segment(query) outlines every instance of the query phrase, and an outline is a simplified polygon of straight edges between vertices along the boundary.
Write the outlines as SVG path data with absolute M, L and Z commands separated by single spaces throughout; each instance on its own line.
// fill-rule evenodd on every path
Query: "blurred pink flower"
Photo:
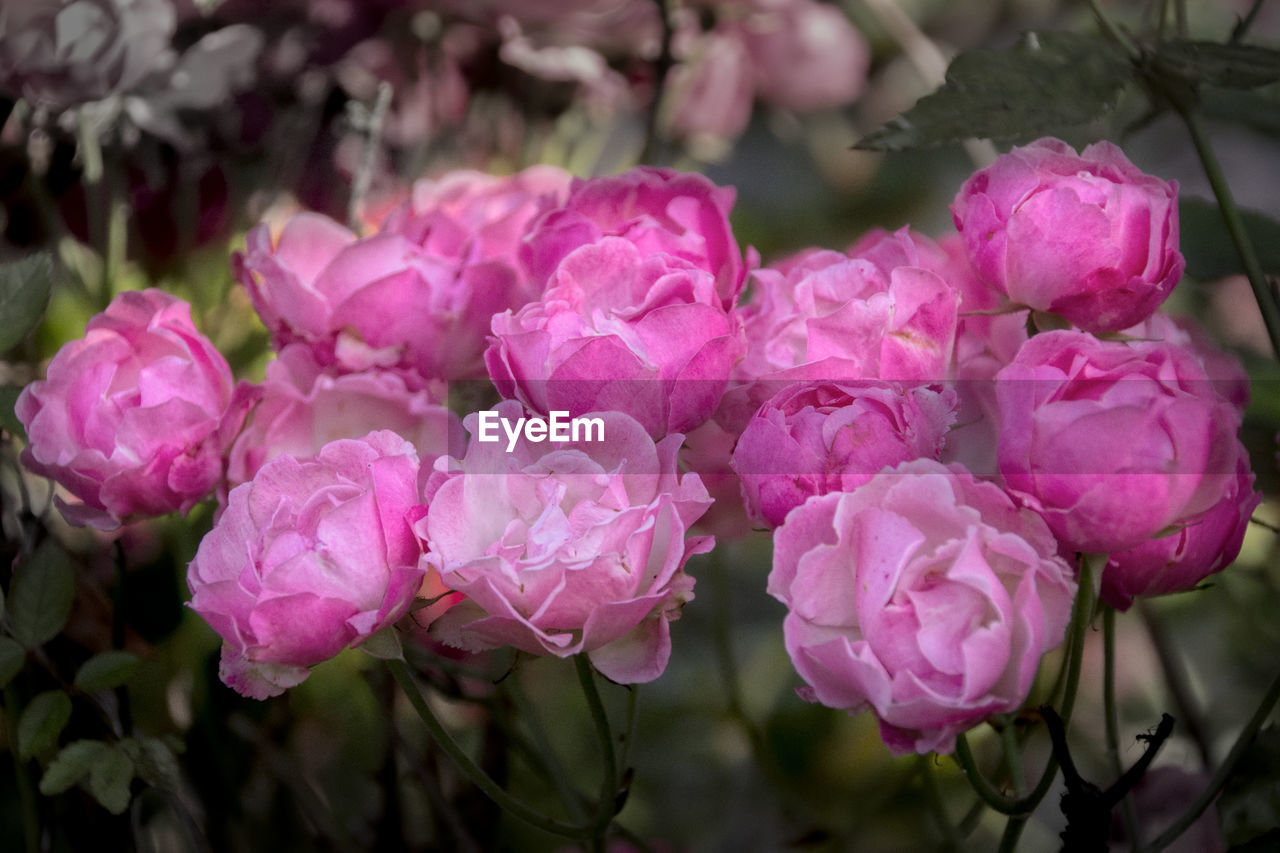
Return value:
M 741 25 L 756 90 L 760 98 L 776 106 L 800 112 L 843 106 L 855 100 L 864 88 L 870 63 L 870 46 L 837 5 L 811 0 L 752 0 L 746 4 L 749 9 Z
M 419 566 L 420 547 L 409 525 L 421 514 L 417 490 L 418 460 L 411 444 L 387 430 L 356 440 L 339 440 L 326 445 L 316 456 L 303 459 L 282 455 L 264 465 L 251 480 L 232 489 L 226 510 L 202 541 L 187 573 L 193 608 L 223 639 L 220 678 L 240 694 L 262 700 L 306 680 L 310 667 L 333 657 L 349 645 L 357 644 L 404 615 L 422 583 L 424 569 Z
M 799 689 L 801 697 L 850 712 L 872 709 L 879 721 L 882 738 L 894 753 L 952 752 L 956 736 L 993 714 L 1016 711 L 1028 695 L 1041 657 L 1063 639 L 1076 589 L 1071 573 L 1042 519 L 1019 507 L 997 486 L 979 481 L 962 468 L 921 459 L 884 471 L 851 492 L 837 492 L 812 498 L 791 512 L 775 533 L 773 567 L 767 590 L 788 607 L 783 629 L 788 654 L 807 686 Z
M 689 556 L 711 550 L 710 537 L 686 537 L 687 530 L 711 502 L 697 475 L 677 474 L 677 453 L 683 437 L 672 434 L 655 445 L 638 422 L 619 412 L 599 412 L 604 439 L 545 446 L 522 438 L 508 453 L 505 440 L 490 444 L 478 441 L 479 414 L 465 419 L 472 438 L 466 457 L 456 464 L 438 462 L 426 489 L 427 514 L 414 528 L 427 545 L 423 564 L 438 572 L 445 586 L 468 596 L 433 623 L 432 634 L 443 642 L 475 651 L 506 645 L 534 654 L 566 657 L 585 652 L 599 672 L 620 683 L 648 682 L 662 674 L 670 654 L 669 624 L 692 597 L 693 580 L 682 570 Z M 525 413 L 518 403 L 505 400 L 495 413 L 513 425 Z
M 222 480 L 224 454 L 237 433 L 255 392 L 246 383 L 236 387 L 228 364 L 211 342 L 192 325 L 189 304 L 160 290 L 121 292 L 105 311 L 88 322 L 85 337 L 65 344 L 50 362 L 46 379 L 28 384 L 14 407 L 31 440 L 21 457 L 27 469 L 57 481 L 83 503 L 57 503 L 70 523 L 111 530 L 127 519 L 189 510 Z

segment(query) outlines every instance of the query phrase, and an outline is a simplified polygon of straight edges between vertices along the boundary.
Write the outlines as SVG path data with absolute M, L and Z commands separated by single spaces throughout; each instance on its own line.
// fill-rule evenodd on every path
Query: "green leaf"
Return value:
M 181 774 L 178 762 L 173 750 L 164 739 L 146 736 L 121 740 L 121 746 L 133 762 L 137 775 L 150 785 L 159 789 L 169 791 L 177 791 L 181 783 Z
M 387 660 L 404 660 L 403 649 L 400 637 L 392 626 L 387 626 L 366 638 L 359 647 L 368 654 L 375 658 Z
M 1216 87 L 1207 87 L 1201 90 L 1199 109 L 1206 117 L 1235 122 L 1272 137 L 1280 137 L 1280 93 L 1273 87 L 1262 90 L 1245 90 Z
M 107 651 L 91 657 L 78 670 L 74 679 L 75 686 L 87 692 L 111 689 L 124 684 L 131 676 L 139 664 L 138 658 L 129 652 L 119 651 Z
M 48 538 L 42 542 L 31 556 L 20 564 L 14 574 L 7 602 L 12 635 L 27 648 L 36 648 L 56 636 L 66 624 L 75 595 L 74 574 L 69 557 L 53 538 Z
M 78 740 L 67 744 L 49 764 L 39 784 L 39 789 L 42 794 L 50 796 L 63 792 L 87 776 L 93 766 L 108 747 L 105 743 L 95 740 Z
M 1112 44 L 1097 37 L 1065 32 L 1028 33 L 1019 45 L 1009 50 L 976 50 L 960 54 L 950 64 L 943 87 L 918 101 L 912 108 L 857 143 L 856 148 L 891 151 L 933 146 L 975 138 L 1008 139 L 1032 139 L 1047 133 L 1087 123 L 1113 108 L 1123 86 L 1133 77 L 1134 68 Z
M 18 721 L 17 734 L 17 750 L 20 758 L 28 758 L 54 745 L 58 737 L 70 718 L 72 707 L 70 698 L 62 690 L 51 690 L 36 695 L 23 711 Z
M 130 787 L 135 771 L 134 763 L 121 745 L 113 745 L 101 753 L 90 769 L 88 788 L 90 792 L 101 805 L 113 814 L 121 814 L 127 808 L 131 798 Z
M 1280 728 L 1269 726 L 1261 731 L 1250 748 L 1246 750 L 1227 782 L 1217 803 L 1222 829 L 1232 847 L 1242 845 L 1265 834 L 1280 824 Z
M 1199 41 L 1174 40 L 1163 44 L 1156 50 L 1153 60 L 1156 71 L 1176 76 L 1193 84 L 1200 83 L 1236 89 L 1252 89 L 1280 80 L 1280 51 L 1260 46 Z
M 5 319 L 0 325 L 0 353 L 6 352 L 22 340 L 39 322 L 43 315 L 50 296 L 53 269 L 51 257 L 48 253 L 42 252 L 16 261 L 0 265 L 0 316 Z
M 0 637 L 0 688 L 6 687 L 22 668 L 25 663 L 26 650 L 20 644 L 8 637 Z
M 1194 198 L 1182 197 L 1179 204 L 1179 220 L 1181 239 L 1181 249 L 1186 259 L 1186 274 L 1200 281 L 1211 281 L 1233 274 L 1243 273 L 1243 267 L 1217 206 L 1211 202 Z M 1280 274 L 1280 223 L 1262 214 L 1245 210 L 1242 214 L 1246 231 L 1265 273 Z
M 16 386 L 5 385 L 0 387 L 0 427 L 14 435 L 18 436 L 25 442 L 27 438 L 24 427 L 15 412 L 16 402 L 23 389 Z

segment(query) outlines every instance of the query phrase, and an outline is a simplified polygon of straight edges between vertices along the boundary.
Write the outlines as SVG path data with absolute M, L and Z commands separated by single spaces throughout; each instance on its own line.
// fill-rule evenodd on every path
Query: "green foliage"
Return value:
M 51 289 L 53 265 L 50 253 L 42 252 L 0 266 L 0 316 L 5 319 L 0 325 L 0 353 L 7 351 L 20 342 L 40 321 L 48 303 Z
M 77 740 L 66 745 L 48 765 L 39 784 L 39 791 L 46 796 L 53 796 L 66 790 L 86 777 L 99 758 L 108 748 L 108 744 L 95 740 Z
M 28 559 L 21 562 L 15 571 L 11 585 L 8 604 L 11 632 L 18 641 L 28 648 L 36 648 L 59 634 L 65 625 L 71 609 L 75 593 L 74 571 L 67 554 L 55 540 L 49 538 L 42 542 Z
M 1055 131 L 1087 123 L 1111 110 L 1125 84 L 1133 77 L 1133 67 L 1112 44 L 1094 36 L 1064 32 L 1029 33 L 1011 50 L 974 50 L 961 54 L 950 64 L 943 87 L 918 101 L 912 108 L 857 143 L 856 148 L 891 151 L 934 146 L 975 138 L 1027 140 Z
M 1280 51 L 1255 45 L 1176 40 L 1163 43 L 1156 49 L 1152 62 L 1157 71 L 1197 85 L 1211 85 L 1234 89 L 1253 89 L 1280 80 Z
M 1223 790 L 1218 802 L 1221 825 L 1229 843 L 1234 847 L 1254 841 L 1280 825 L 1280 729 L 1271 725 L 1260 732 L 1253 745 L 1244 755 Z
M 173 749 L 164 739 L 154 737 L 141 736 L 122 740 L 120 745 L 133 763 L 136 774 L 148 784 L 165 791 L 176 792 L 180 786 L 180 768 Z
M 26 437 L 25 430 L 21 422 L 17 417 L 15 411 L 16 402 L 23 389 L 16 386 L 2 385 L 0 389 L 0 428 L 20 437 L 25 441 Z
M 1200 199 L 1184 197 L 1179 201 L 1179 214 L 1182 250 L 1187 262 L 1186 274 L 1200 281 L 1210 281 L 1230 275 L 1243 273 L 1243 266 L 1218 209 L 1214 203 Z M 1269 274 L 1280 274 L 1280 223 L 1262 214 L 1250 211 L 1242 211 L 1245 228 L 1256 251 L 1263 271 Z
M 17 751 L 20 758 L 28 758 L 53 746 L 71 716 L 72 706 L 70 698 L 61 690 L 51 690 L 35 695 L 19 717 L 17 732 Z
M 25 662 L 26 651 L 20 644 L 10 638 L 0 636 L 0 688 L 6 687 L 22 668 Z
M 114 744 L 103 750 L 90 768 L 88 782 L 88 790 L 103 807 L 114 814 L 121 814 L 128 806 L 131 797 L 130 786 L 135 774 L 134 763 L 122 744 Z
M 80 667 L 75 676 L 74 683 L 76 687 L 87 692 L 110 689 L 123 685 L 132 675 L 138 666 L 139 660 L 135 655 L 122 651 L 106 651 L 89 659 Z

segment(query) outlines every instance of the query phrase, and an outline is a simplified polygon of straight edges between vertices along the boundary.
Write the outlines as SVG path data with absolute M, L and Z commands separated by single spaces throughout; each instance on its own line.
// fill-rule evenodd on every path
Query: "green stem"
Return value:
M 1115 691 L 1115 623 L 1116 611 L 1110 605 L 1103 608 L 1103 653 L 1104 657 L 1103 684 L 1106 746 L 1115 776 L 1118 780 L 1125 772 L 1121 762 L 1119 743 L 1119 717 Z M 1132 798 L 1126 794 L 1121 801 L 1123 817 L 1128 837 L 1134 850 L 1141 848 L 1140 828 Z
M 6 721 L 9 747 L 15 766 L 15 777 L 22 809 L 24 843 L 27 853 L 37 853 L 40 848 L 40 821 L 38 805 L 27 765 L 19 756 L 17 750 L 17 722 L 19 714 L 19 704 L 16 690 L 10 685 L 3 689 L 4 713 Z
M 1280 309 L 1245 227 L 1243 219 L 1200 118 L 1183 99 L 1172 93 L 1167 93 L 1185 124 L 1218 204 L 1221 215 L 1243 266 L 1261 313 L 1275 354 L 1280 357 Z
M 1014 727 L 1014 721 L 1012 715 L 1007 715 L 1000 730 L 1003 755 L 1014 792 L 1017 797 L 1022 799 L 1026 794 L 1026 781 Z
M 1180 727 L 1195 743 L 1204 767 L 1208 768 L 1213 764 L 1211 747 L 1200 712 L 1195 703 L 1184 666 L 1162 621 L 1146 601 L 1138 601 L 1137 608 L 1142 618 L 1155 651 L 1176 710 Z
M 919 761 L 927 803 L 943 838 L 943 850 L 955 850 L 959 848 L 961 837 L 956 827 L 950 820 L 934 771 L 935 754 L 921 755 Z
M 1280 698 L 1280 674 L 1271 684 L 1255 712 L 1238 736 L 1229 753 L 1193 805 L 1144 849 L 1148 853 L 1156 853 L 1168 846 L 1196 821 L 1217 796 L 1230 777 L 1240 759 L 1250 749 L 1257 734 Z
M 1028 815 L 1011 816 L 1007 822 L 998 847 L 998 853 L 1012 853 L 1016 850 L 1022 831 L 1027 823 Z
M 586 654 L 574 655 L 576 671 L 598 736 L 604 767 L 596 813 L 592 822 L 593 837 L 598 840 L 603 837 L 615 813 L 615 803 L 618 787 L 617 767 L 611 730 L 608 718 L 595 683 L 594 672 Z
M 1088 0 L 1091 9 L 1096 19 L 1106 35 L 1122 47 L 1129 55 L 1131 59 L 1136 59 L 1141 55 L 1141 51 L 1128 35 L 1107 15 L 1098 0 Z
M 415 682 L 404 661 L 390 659 L 385 661 L 393 676 L 423 722 L 431 736 L 467 779 L 504 810 L 534 827 L 549 833 L 577 840 L 588 840 L 596 835 L 594 825 L 583 826 L 570 824 L 548 817 L 507 792 L 488 775 L 457 743 L 432 711 Z
M 537 756 L 544 766 L 548 777 L 572 820 L 576 822 L 585 821 L 588 815 L 584 805 L 585 798 L 570 783 L 567 775 L 552 746 L 535 708 L 515 679 L 503 681 L 515 705 L 515 710 L 530 732 Z

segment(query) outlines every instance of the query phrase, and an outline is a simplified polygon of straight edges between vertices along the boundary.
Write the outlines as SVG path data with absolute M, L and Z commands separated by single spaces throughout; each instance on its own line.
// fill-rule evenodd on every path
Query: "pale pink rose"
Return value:
M 564 207 L 546 213 L 533 223 L 519 257 L 536 283 L 548 282 L 557 265 L 573 250 L 607 236 L 621 237 L 635 244 L 642 256 L 669 253 L 713 274 L 717 292 L 726 310 L 734 306 L 745 279 L 745 264 L 727 218 L 736 194 L 732 187 L 719 187 L 701 175 L 651 167 L 637 167 L 617 176 L 575 180 Z
M 466 457 L 455 464 L 439 461 L 426 489 L 427 514 L 414 528 L 427 545 L 423 564 L 438 572 L 445 586 L 468 596 L 433 623 L 432 634 L 447 644 L 475 651 L 508 645 L 533 654 L 566 657 L 585 652 L 599 672 L 620 683 L 648 682 L 662 674 L 670 654 L 669 624 L 692 597 L 693 579 L 682 570 L 689 556 L 711 550 L 710 537 L 686 537 L 687 530 L 711 502 L 697 475 L 677 473 L 677 454 L 683 436 L 671 435 L 655 444 L 638 422 L 616 411 L 591 414 L 602 422 L 603 440 L 594 434 L 567 443 L 537 443 L 522 437 L 508 453 L 503 427 L 494 427 L 501 441 L 483 443 L 479 413 L 465 419 L 472 438 Z M 515 401 L 504 401 L 493 412 L 513 426 L 526 412 Z
M 679 61 L 668 74 L 662 105 L 665 129 L 674 137 L 688 139 L 733 140 L 745 130 L 751 118 L 755 92 L 752 74 L 753 60 L 741 29 L 727 24 L 704 33 L 695 15 L 686 9 L 673 41 L 672 51 Z
M 255 392 L 246 384 L 236 385 L 227 362 L 208 339 L 193 326 L 188 303 L 156 289 L 124 292 L 87 324 L 85 337 L 65 344 L 50 362 L 46 379 L 27 385 L 14 408 L 31 441 L 21 455 L 25 467 L 62 485 L 82 503 L 56 502 L 70 523 L 109 530 L 128 519 L 188 511 L 218 485 L 223 475 L 223 456 L 238 431 Z
M 1066 548 L 1091 553 L 1111 553 L 1133 547 L 1210 509 L 1221 501 L 1236 478 L 1238 413 L 1233 404 L 1218 394 L 1193 350 L 1160 341 L 1103 342 L 1082 331 L 1057 331 L 1036 335 L 1023 346 L 1014 361 L 996 376 L 1000 418 L 998 459 L 1007 487 L 1042 515 Z
M 672 432 L 683 432 L 704 423 L 714 412 L 742 350 L 741 329 L 735 314 L 722 308 L 713 276 L 704 269 L 668 254 L 643 254 L 632 241 L 606 236 L 569 254 L 557 267 L 542 298 L 515 313 L 507 312 L 493 317 L 493 336 L 485 356 L 491 378 L 503 397 L 518 399 L 543 415 L 559 409 L 577 415 L 600 410 L 622 411 L 639 420 L 655 439 Z
M 947 431 L 955 419 L 955 391 L 933 387 L 908 387 L 886 382 L 856 383 L 799 383 L 786 387 L 767 401 L 753 416 L 738 441 L 731 464 L 741 479 L 747 513 L 757 524 L 772 528 L 781 525 L 789 512 L 810 497 L 835 491 L 852 491 L 886 467 L 921 458 L 937 459 L 945 443 Z
M 263 464 L 283 454 L 301 458 L 313 456 L 332 440 L 360 438 L 375 430 L 389 429 L 412 443 L 425 469 L 440 455 L 460 455 L 464 442 L 461 420 L 427 390 L 411 391 L 397 374 L 378 370 L 334 376 L 323 372 L 306 346 L 295 344 L 286 347 L 267 367 L 260 398 L 251 418 L 232 447 L 227 474 L 228 488 L 250 480 Z
M 979 481 L 962 468 L 920 459 L 883 472 L 852 492 L 838 492 L 812 498 L 797 508 L 775 532 L 773 566 L 767 590 L 788 607 L 783 636 L 793 664 L 807 685 L 798 691 L 803 698 L 852 712 L 871 709 L 879 720 L 882 739 L 894 753 L 952 752 L 956 736 L 993 714 L 1016 712 L 1029 694 L 1041 656 L 1062 641 L 1077 586 L 1044 522 L 1029 510 L 1021 509 L 997 486 Z
M 340 440 L 327 444 L 315 457 L 280 456 L 264 465 L 251 480 L 231 490 L 227 509 L 202 541 L 187 573 L 193 608 L 223 639 L 220 678 L 240 694 L 261 700 L 298 684 L 309 675 L 309 668 L 360 642 L 404 615 L 423 581 L 424 569 L 419 565 L 420 549 L 410 525 L 423 513 L 418 500 L 418 460 L 412 445 L 390 431 L 379 431 L 357 440 Z
M 1127 610 L 1135 597 L 1159 595 L 1189 590 L 1211 575 L 1229 566 L 1238 556 L 1252 511 L 1261 503 L 1262 495 L 1253 489 L 1254 480 L 1247 451 L 1237 442 L 1238 460 L 1236 474 L 1218 503 L 1198 516 L 1181 521 L 1172 532 L 1148 540 L 1132 548 L 1112 553 L 1103 572 L 1100 595 L 1103 600 L 1118 610 Z
M 1218 394 L 1232 403 L 1242 419 L 1251 395 L 1251 385 L 1248 373 L 1238 358 L 1217 345 L 1204 329 L 1193 319 L 1185 316 L 1173 317 L 1158 310 L 1143 322 L 1122 332 L 1123 336 L 1144 340 L 1158 340 L 1184 348 L 1195 355 Z
M 470 172 L 450 174 L 436 182 L 419 182 L 410 202 L 392 214 L 381 233 L 360 239 L 338 223 L 314 213 L 296 214 L 274 243 L 265 224 L 249 231 L 245 253 L 235 255 L 234 266 L 278 348 L 297 341 L 311 346 L 318 361 L 332 372 L 358 372 L 375 367 L 398 371 L 415 389 L 437 380 L 482 378 L 484 341 L 493 314 L 523 305 L 539 291 L 521 271 L 515 252 L 526 224 L 539 213 L 555 206 L 567 190 L 568 175 L 550 167 L 538 167 L 508 178 L 494 178 Z
M 127 91 L 153 72 L 165 70 L 175 62 L 170 43 L 175 27 L 175 11 L 169 0 L 24 0 L 4 3 L 0 11 L 0 88 L 40 105 L 61 109 Z
M 1079 155 L 1062 141 L 1046 138 L 1004 154 L 991 166 L 974 174 L 962 187 L 952 205 L 953 218 L 978 274 L 1016 303 L 1060 315 L 1073 324 L 1090 332 L 1116 331 L 1137 324 L 1157 309 L 1180 279 L 1185 263 L 1179 249 L 1177 186 L 1137 170 L 1118 147 L 1104 141 L 1089 146 Z
M 742 24 L 743 37 L 750 56 L 754 82 L 759 98 L 776 106 L 801 112 L 842 106 L 855 100 L 864 88 L 870 63 L 870 46 L 837 5 L 809 0 L 753 0 Z
M 731 466 L 731 456 L 739 434 L 725 429 L 713 418 L 685 435 L 685 441 L 680 454 L 680 462 L 684 468 L 698 475 L 714 502 L 708 511 L 696 523 L 696 530 L 713 534 L 718 542 L 742 539 L 752 534 L 753 526 L 745 511 L 740 478 Z
M 853 257 L 833 251 L 806 250 L 788 261 L 781 269 L 755 270 L 750 298 L 741 311 L 747 339 L 747 354 L 734 371 L 736 383 L 717 417 L 728 429 L 742 430 L 749 415 L 783 384 L 796 381 L 832 382 L 871 379 L 924 383 L 942 381 L 949 377 L 958 311 L 958 294 L 931 266 L 932 261 L 921 254 L 918 240 L 905 229 L 892 236 L 894 247 L 879 246 L 867 257 Z

